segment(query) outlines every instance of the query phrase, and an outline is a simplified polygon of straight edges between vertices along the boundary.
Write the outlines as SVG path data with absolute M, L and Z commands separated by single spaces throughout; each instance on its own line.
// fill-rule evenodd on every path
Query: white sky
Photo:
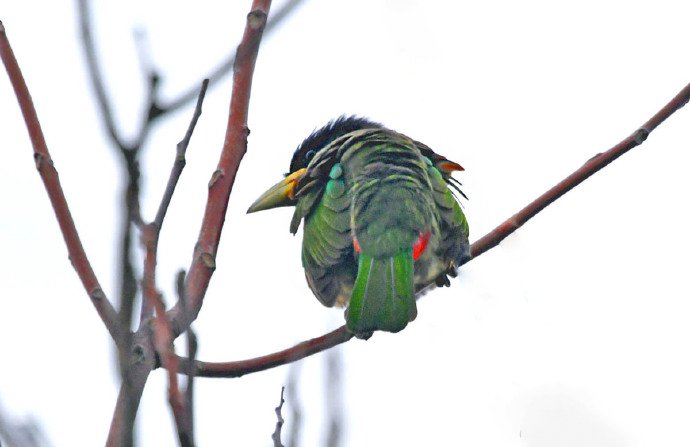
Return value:
M 341 113 L 363 114 L 422 141 L 467 168 L 460 178 L 470 199 L 465 205 L 474 241 L 592 156 L 628 136 L 690 81 L 690 31 L 684 2 L 584 1 L 568 3 L 530 0 L 473 2 L 354 0 L 310 1 L 265 41 L 260 51 L 251 103 L 249 146 L 231 200 L 215 274 L 196 327 L 202 360 L 234 360 L 266 354 L 342 325 L 342 313 L 321 307 L 308 290 L 299 263 L 300 237 L 289 236 L 289 209 L 246 216 L 246 207 L 287 170 L 293 148 L 313 129 Z M 681 110 L 640 146 L 540 214 L 499 247 L 466 266 L 451 288 L 432 292 L 419 302 L 419 318 L 400 334 L 377 334 L 368 342 L 350 341 L 342 350 L 344 365 L 345 445 L 600 446 L 688 445 L 690 412 L 690 287 L 688 283 L 687 181 L 690 110 Z M 0 74 L 0 189 L 0 246 L 2 250 L 0 316 L 0 404 L 15 417 L 36 417 L 55 445 L 99 445 L 105 441 L 118 388 L 111 342 L 67 260 L 66 250 L 33 162 L 29 141 L 7 78 Z M 103 134 L 82 56 L 73 1 L 6 1 L 0 12 L 28 83 L 84 245 L 107 294 L 116 294 L 115 248 L 121 172 Z M 143 90 L 132 36 L 134 27 L 146 29 L 153 59 L 164 75 L 163 92 L 168 98 L 197 81 L 239 42 L 249 2 L 95 2 L 100 54 L 121 127 L 128 136 L 135 131 Z M 207 181 L 215 167 L 224 132 L 230 86 L 227 80 L 209 92 L 160 241 L 159 285 L 171 303 L 175 270 L 188 267 L 206 196 Z M 279 393 L 290 371 L 284 367 L 238 379 L 198 379 L 195 426 L 199 445 L 270 445 Z M 152 219 L 166 181 L 176 142 L 183 136 L 192 110 L 188 108 L 156 127 L 142 161 L 145 172 L 144 215 Z M 305 422 L 302 445 L 321 445 L 325 431 L 325 354 L 303 361 L 299 391 Z M 140 412 L 142 446 L 175 444 L 162 370 L 150 378 Z

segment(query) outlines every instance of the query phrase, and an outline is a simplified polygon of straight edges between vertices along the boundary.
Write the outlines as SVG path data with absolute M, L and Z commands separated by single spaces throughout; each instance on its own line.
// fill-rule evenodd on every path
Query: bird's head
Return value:
M 362 117 L 352 116 L 341 116 L 313 132 L 298 146 L 293 155 L 290 165 L 290 171 L 286 174 L 284 179 L 273 186 L 260 196 L 250 207 L 247 212 L 249 213 L 278 207 L 295 205 L 294 190 L 297 185 L 306 172 L 310 162 L 318 152 L 338 138 L 355 131 L 363 129 L 384 128 L 381 124 L 374 122 Z

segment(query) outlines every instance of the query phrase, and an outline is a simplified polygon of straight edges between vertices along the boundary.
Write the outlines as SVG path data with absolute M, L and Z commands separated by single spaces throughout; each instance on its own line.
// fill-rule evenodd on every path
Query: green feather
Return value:
M 364 254 L 360 254 L 358 263 L 359 267 L 349 306 L 346 313 L 346 323 L 348 330 L 358 335 L 365 335 L 376 330 L 382 330 L 392 332 L 398 332 L 406 327 L 409 322 L 415 319 L 417 313 L 414 290 L 414 265 L 412 250 L 400 251 L 392 257 L 376 258 Z

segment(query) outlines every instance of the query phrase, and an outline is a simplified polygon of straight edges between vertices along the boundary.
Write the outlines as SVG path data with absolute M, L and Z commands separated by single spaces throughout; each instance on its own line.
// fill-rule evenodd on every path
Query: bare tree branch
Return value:
M 164 332 L 168 322 L 173 326 L 170 335 L 171 341 L 187 330 L 198 314 L 215 265 L 215 256 L 235 175 L 246 149 L 247 119 L 252 77 L 262 35 L 270 5 L 270 0 L 254 0 L 251 11 L 248 15 L 244 34 L 237 51 L 238 56 L 235 63 L 233 86 L 226 136 L 218 167 L 209 185 L 209 196 L 199 239 L 189 273 L 185 282 L 184 297 L 166 315 L 160 310 L 158 323 L 153 323 L 154 329 L 148 324 L 141 325 L 135 334 L 131 353 L 135 358 L 129 362 L 115 409 L 107 442 L 109 446 L 128 445 L 131 441 L 131 434 L 135 416 L 147 378 L 156 363 L 155 351 L 152 340 L 156 333 Z M 164 362 L 174 376 L 178 367 L 177 358 L 171 354 Z M 146 293 L 155 301 L 154 292 L 150 290 Z M 191 371 L 190 367 L 184 367 L 183 371 Z M 160 346 L 162 342 L 155 343 Z
M 118 345 L 122 344 L 122 334 L 127 330 L 120 326 L 117 313 L 101 287 L 84 250 L 60 183 L 57 171 L 51 158 L 31 97 L 7 37 L 4 27 L 0 21 L 0 56 L 6 69 L 22 112 L 33 147 L 36 167 L 43 182 L 65 241 L 71 262 L 98 313 L 112 337 Z
M 631 135 L 607 151 L 596 155 L 586 162 L 583 166 L 483 237 L 471 244 L 471 260 L 479 256 L 497 245 L 540 211 L 570 190 L 629 150 L 643 143 L 652 131 L 690 100 L 690 84 L 688 84 L 665 106 Z M 317 338 L 312 339 L 285 350 L 252 359 L 219 363 L 196 361 L 198 377 L 236 377 L 277 367 L 323 351 L 350 340 L 352 336 L 343 325 L 334 331 Z M 183 365 L 188 359 L 180 359 Z
M 207 203 L 200 233 L 195 249 L 194 258 L 188 272 L 185 291 L 187 299 L 187 312 L 183 312 L 179 301 L 169 313 L 170 320 L 173 324 L 174 334 L 178 336 L 185 331 L 197 316 L 201 308 L 206 291 L 215 267 L 215 258 L 221 235 L 229 199 L 238 169 L 247 148 L 247 138 L 249 131 L 247 124 L 248 110 L 252 79 L 260 42 L 271 2 L 267 0 L 254 0 L 251 11 L 247 17 L 247 23 L 242 40 L 238 48 L 235 62 L 231 103 L 225 139 L 218 166 L 210 179 Z
M 274 432 L 272 435 L 272 439 L 275 447 L 284 447 L 281 440 L 281 433 L 282 427 L 284 423 L 284 419 L 282 416 L 282 408 L 285 401 L 284 396 L 285 387 L 282 387 L 281 390 L 280 401 L 279 405 L 275 408 L 275 412 L 277 417 L 277 420 Z
M 202 104 L 210 81 L 206 79 L 202 83 L 201 90 L 197 92 L 197 102 L 195 108 L 194 113 L 184 138 L 177 144 L 176 156 L 163 197 L 159 206 L 154 222 L 154 224 L 160 231 L 177 183 L 186 164 L 186 159 L 185 157 L 188 146 L 195 127 L 202 112 Z
M 688 84 L 664 107 L 632 134 L 610 149 L 603 153 L 599 153 L 590 159 L 580 168 L 543 194 L 517 213 L 502 223 L 489 233 L 473 243 L 471 247 L 471 259 L 475 258 L 494 247 L 546 207 L 616 159 L 631 149 L 643 143 L 654 129 L 674 113 L 685 105 L 690 98 L 690 84 Z
M 178 362 L 173 349 L 173 338 L 170 322 L 167 317 L 164 303 L 156 285 L 156 272 L 158 243 L 164 220 L 166 214 L 180 176 L 185 165 L 185 155 L 197 122 L 201 114 L 203 101 L 209 80 L 205 80 L 202 84 L 196 106 L 185 136 L 177 145 L 175 158 L 167 185 L 153 223 L 146 225 L 140 225 L 145 251 L 143 286 L 144 302 L 142 306 L 142 321 L 149 319 L 151 310 L 155 309 L 156 313 L 155 319 L 151 322 L 153 339 L 155 350 L 168 372 L 168 398 L 178 432 L 179 441 L 181 446 L 186 447 L 195 445 L 191 431 L 193 417 L 183 398 L 177 378 Z M 125 378 L 129 374 L 125 370 Z M 125 395 L 123 401 L 127 400 Z
M 343 326 L 327 334 L 301 343 L 285 350 L 252 359 L 230 362 L 216 363 L 199 361 L 195 361 L 197 376 L 202 377 L 221 377 L 234 378 L 269 369 L 296 361 L 331 348 L 352 339 L 353 335 L 344 326 Z M 188 359 L 179 358 L 184 371 L 188 366 Z

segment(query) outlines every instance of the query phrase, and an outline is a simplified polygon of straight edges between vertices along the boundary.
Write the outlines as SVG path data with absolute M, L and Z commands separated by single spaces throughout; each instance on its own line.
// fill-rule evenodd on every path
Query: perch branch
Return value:
M 473 243 L 471 247 L 471 258 L 474 259 L 494 247 L 546 207 L 616 159 L 631 149 L 643 143 L 654 129 L 688 102 L 690 95 L 690 84 L 688 84 L 664 107 L 632 134 L 610 149 L 591 158 L 581 167 L 508 219 L 502 223 L 489 233 Z
M 123 332 L 123 328 L 119 324 L 117 313 L 103 291 L 88 259 L 81 242 L 60 183 L 57 171 L 52 160 L 28 89 L 7 37 L 4 27 L 0 21 L 0 56 L 6 69 L 24 118 L 33 147 L 35 164 L 43 182 L 55 214 L 68 251 L 71 262 L 77 273 L 95 308 L 110 334 L 117 344 L 121 344 Z
M 198 361 L 195 362 L 196 375 L 200 377 L 233 378 L 269 369 L 296 361 L 331 348 L 350 340 L 353 336 L 344 325 L 337 329 L 320 337 L 305 341 L 287 349 L 267 355 L 251 359 L 239 361 L 218 363 Z M 186 370 L 188 366 L 188 359 L 179 358 L 181 370 Z
M 583 166 L 483 237 L 471 244 L 471 260 L 493 248 L 535 215 L 564 194 L 629 150 L 643 143 L 652 131 L 690 100 L 690 84 L 688 84 L 665 106 L 631 135 L 604 153 L 598 154 L 586 162 Z M 231 362 L 195 362 L 197 375 L 203 377 L 236 377 L 277 367 L 323 351 L 342 343 L 349 341 L 352 337 L 343 326 L 332 332 L 299 344 L 291 348 L 271 354 L 251 359 Z M 180 362 L 186 366 L 188 360 L 180 357 Z

